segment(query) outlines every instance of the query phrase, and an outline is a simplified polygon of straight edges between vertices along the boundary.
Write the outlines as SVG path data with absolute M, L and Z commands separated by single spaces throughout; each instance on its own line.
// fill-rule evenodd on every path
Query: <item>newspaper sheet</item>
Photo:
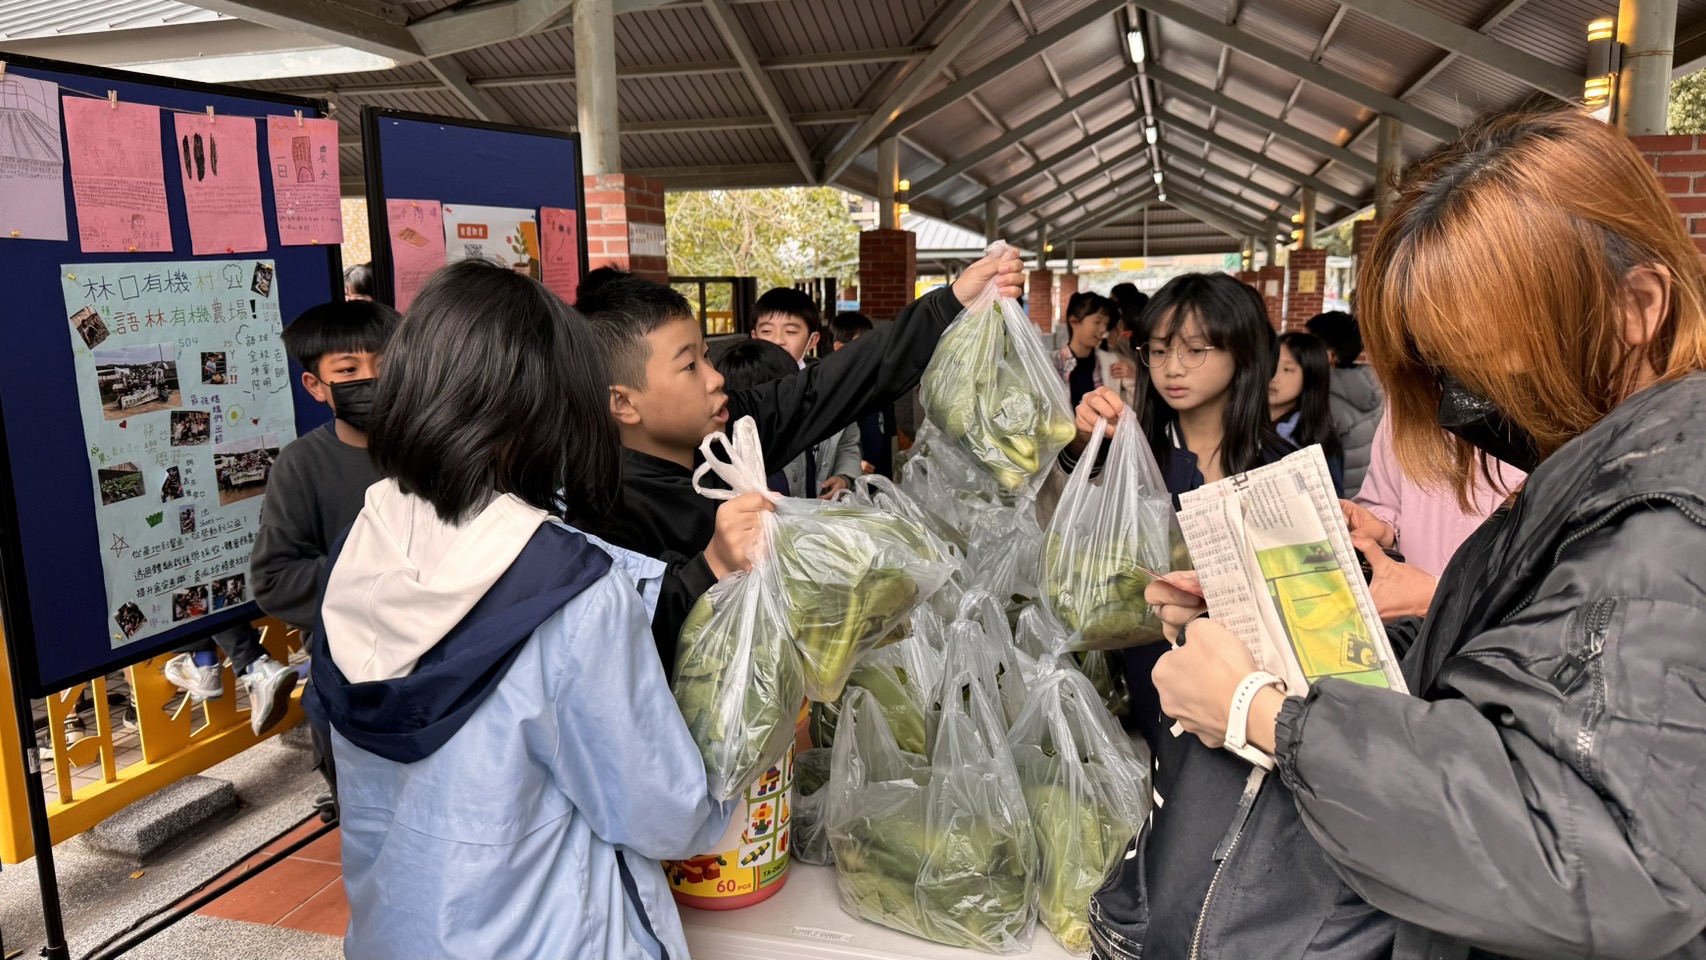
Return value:
M 1314 445 L 1278 462 L 1203 487 L 1182 497 L 1181 526 L 1213 617 L 1247 644 L 1261 669 L 1285 679 L 1288 693 L 1302 695 L 1315 680 L 1330 677 L 1408 692 L 1360 569 L 1322 451 Z

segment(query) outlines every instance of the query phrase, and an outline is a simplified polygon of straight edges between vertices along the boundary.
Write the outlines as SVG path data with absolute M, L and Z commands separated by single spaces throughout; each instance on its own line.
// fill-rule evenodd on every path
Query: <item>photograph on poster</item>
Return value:
M 169 502 L 182 498 L 186 495 L 179 467 L 175 465 L 167 468 L 160 489 L 162 503 Z
M 170 445 L 175 447 L 207 444 L 211 436 L 211 416 L 208 411 L 192 410 L 181 410 L 171 412 Z
M 146 344 L 130 346 L 108 346 L 93 351 L 95 375 L 105 419 L 111 420 L 182 407 L 177 367 L 175 347 L 170 344 Z
M 84 306 L 68 319 L 86 346 L 92 350 L 99 346 L 109 338 L 110 332 L 104 321 L 93 306 Z
M 208 586 L 203 584 L 177 590 L 172 597 L 172 620 L 176 622 L 206 615 L 209 611 Z
M 246 601 L 246 577 L 243 573 L 212 581 L 212 602 L 214 610 L 222 610 L 229 606 L 237 606 Z
M 223 352 L 203 352 L 201 356 L 201 383 L 205 385 L 224 385 L 230 382 L 227 377 L 228 363 L 227 354 Z
M 248 437 L 215 446 L 214 459 L 220 504 L 224 506 L 263 494 L 270 471 L 279 453 L 279 442 L 275 433 Z
M 264 263 L 257 263 L 254 268 L 250 288 L 254 292 L 264 297 L 270 295 L 274 273 L 273 267 Z
M 142 496 L 146 488 L 141 468 L 135 462 L 126 462 L 97 470 L 102 504 L 109 505 Z
M 191 536 L 197 531 L 196 510 L 195 506 L 188 506 L 180 509 L 179 514 L 179 531 L 181 536 Z
M 114 618 L 127 638 L 133 637 L 146 625 L 147 620 L 141 609 L 133 602 L 126 602 L 115 611 Z

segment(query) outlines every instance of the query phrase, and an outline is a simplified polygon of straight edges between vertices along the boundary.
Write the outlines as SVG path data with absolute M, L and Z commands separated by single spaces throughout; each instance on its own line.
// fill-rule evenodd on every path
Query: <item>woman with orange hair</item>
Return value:
M 1277 771 L 1239 806 L 1238 824 L 1214 824 L 1218 849 L 1173 850 L 1217 863 L 1189 951 L 1145 951 L 1145 956 L 1281 956 L 1259 942 L 1277 928 L 1335 928 L 1338 911 L 1307 918 L 1273 916 L 1268 890 L 1292 885 L 1287 866 L 1269 852 L 1303 827 L 1356 895 L 1396 919 L 1394 957 L 1702 957 L 1706 943 L 1706 547 L 1706 289 L 1700 255 L 1640 153 L 1617 131 L 1573 111 L 1494 118 L 1412 170 L 1360 276 L 1359 307 L 1371 354 L 1388 393 L 1396 452 L 1409 471 L 1464 495 L 1487 455 L 1530 472 L 1527 482 L 1461 549 L 1444 572 L 1429 614 L 1415 628 L 1403 668 L 1412 695 L 1325 679 L 1300 698 L 1268 685 L 1255 694 L 1244 729 L 1229 729 L 1232 701 L 1256 667 L 1236 637 L 1210 620 L 1193 621 L 1153 671 L 1163 705 L 1212 765 L 1226 766 L 1219 789 L 1238 795 L 1252 766 L 1219 745 L 1241 736 L 1276 762 Z M 1146 843 L 1155 851 L 1216 798 L 1158 782 L 1163 799 Z M 1157 584 L 1148 597 L 1175 627 L 1203 613 L 1191 596 Z M 1328 944 L 1316 935 L 1309 956 L 1369 956 L 1366 944 Z M 1155 891 L 1170 879 L 1150 855 L 1146 882 Z

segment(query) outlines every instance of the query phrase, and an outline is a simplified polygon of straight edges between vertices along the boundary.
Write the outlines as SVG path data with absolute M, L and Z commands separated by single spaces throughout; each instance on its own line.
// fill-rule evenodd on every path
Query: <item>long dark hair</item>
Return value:
M 1262 465 L 1265 451 L 1283 449 L 1285 444 L 1275 431 L 1269 416 L 1268 390 L 1277 366 L 1277 338 L 1268 319 L 1264 302 L 1254 289 L 1226 274 L 1181 274 L 1164 285 L 1147 303 L 1135 338 L 1141 356 L 1150 340 L 1168 340 L 1194 319 L 1204 338 L 1215 348 L 1229 352 L 1235 364 L 1223 416 L 1223 436 L 1220 452 L 1222 467 L 1228 476 Z M 1168 433 L 1179 417 L 1154 387 L 1152 372 L 1145 361 L 1137 365 L 1138 393 L 1144 398 L 1142 419 L 1156 459 L 1165 473 L 1174 447 Z
M 1297 402 L 1298 424 L 1290 439 L 1300 448 L 1320 443 L 1326 457 L 1330 458 L 1342 453 L 1342 444 L 1332 417 L 1330 383 L 1332 366 L 1325 344 L 1317 336 L 1302 332 L 1291 332 L 1279 337 L 1279 348 L 1289 351 L 1302 369 L 1303 377 L 1302 389 Z
M 536 508 L 567 515 L 603 512 L 614 500 L 620 479 L 619 440 L 608 406 L 609 377 L 601 350 L 584 318 L 538 282 L 488 260 L 464 260 L 439 270 L 422 289 L 386 349 L 369 432 L 369 453 L 382 475 L 396 480 L 401 490 L 430 502 L 441 520 L 457 524 L 482 509 L 493 493 L 513 494 Z

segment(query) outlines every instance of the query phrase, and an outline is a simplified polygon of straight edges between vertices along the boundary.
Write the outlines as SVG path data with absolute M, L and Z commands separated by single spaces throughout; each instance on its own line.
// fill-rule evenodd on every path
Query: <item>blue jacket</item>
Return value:
M 476 552 L 451 528 L 428 535 L 418 529 L 436 519 L 389 483 L 380 483 L 330 568 L 312 686 L 331 722 L 343 824 L 343 866 L 352 915 L 344 949 L 353 960 L 485 957 L 650 960 L 687 957 L 679 919 L 659 861 L 702 853 L 724 832 L 730 810 L 709 797 L 702 760 L 678 712 L 651 639 L 650 618 L 664 566 L 539 517 L 536 528 L 512 527 L 509 550 Z M 429 618 L 458 589 L 474 604 L 434 639 Z M 412 645 L 425 648 L 414 662 L 388 666 L 369 679 L 375 657 Z M 487 584 L 477 576 L 481 563 L 496 569 Z

